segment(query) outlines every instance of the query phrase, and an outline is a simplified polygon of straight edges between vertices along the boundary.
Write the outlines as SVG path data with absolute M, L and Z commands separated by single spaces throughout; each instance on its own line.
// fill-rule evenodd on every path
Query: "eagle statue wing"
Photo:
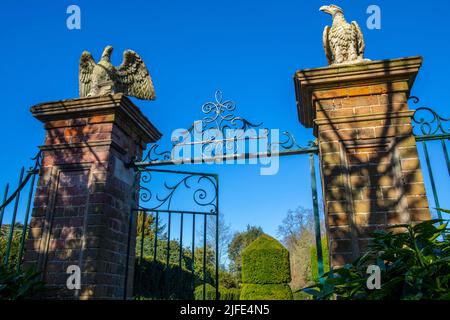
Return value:
M 329 41 L 329 34 L 330 28 L 327 24 L 327 26 L 325 26 L 323 33 L 323 45 L 327 59 L 329 65 L 331 65 L 333 61 L 333 59 Z
M 84 51 L 80 57 L 79 72 L 79 94 L 81 98 L 86 97 L 89 93 L 91 88 L 92 76 L 93 70 L 96 64 L 90 52 Z
M 356 21 L 352 21 L 351 25 L 355 31 L 356 35 L 356 39 L 358 51 L 358 56 L 362 58 L 363 58 L 364 53 L 365 49 L 365 43 L 364 39 L 363 34 L 360 27 Z
M 131 50 L 126 50 L 123 55 L 123 63 L 116 69 L 118 81 L 122 87 L 121 90 L 124 94 L 136 97 L 140 99 L 149 100 L 153 100 L 156 98 L 154 88 L 148 69 L 139 55 L 135 52 Z

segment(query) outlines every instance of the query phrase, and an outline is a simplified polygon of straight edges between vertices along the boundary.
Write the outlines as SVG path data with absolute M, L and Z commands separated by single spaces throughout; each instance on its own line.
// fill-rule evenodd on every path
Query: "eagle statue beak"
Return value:
M 321 11 L 326 13 L 331 14 L 330 7 L 328 6 L 322 6 L 318 9 Z

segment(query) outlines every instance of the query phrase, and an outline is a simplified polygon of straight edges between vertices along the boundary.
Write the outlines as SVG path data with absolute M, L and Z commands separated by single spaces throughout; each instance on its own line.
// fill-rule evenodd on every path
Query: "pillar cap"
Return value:
M 111 95 L 98 97 L 89 97 L 83 98 L 62 100 L 42 103 L 32 106 L 30 110 L 33 116 L 42 122 L 71 119 L 99 115 L 114 114 L 119 113 L 129 118 L 136 126 L 144 142 L 154 142 L 160 139 L 162 135 L 157 129 L 131 100 L 121 93 Z
M 332 66 L 310 69 L 299 70 L 294 74 L 294 79 L 297 107 L 299 119 L 304 126 L 309 128 L 313 126 L 313 121 L 315 116 L 314 103 L 314 92 L 320 90 L 331 90 L 339 88 L 346 88 L 358 86 L 368 86 L 373 84 L 388 83 L 399 81 L 406 81 L 408 85 L 407 94 L 408 95 L 418 72 L 422 64 L 422 57 L 418 56 L 386 60 L 371 61 L 358 64 L 337 66 Z M 336 96 L 336 98 L 346 96 L 341 94 Z

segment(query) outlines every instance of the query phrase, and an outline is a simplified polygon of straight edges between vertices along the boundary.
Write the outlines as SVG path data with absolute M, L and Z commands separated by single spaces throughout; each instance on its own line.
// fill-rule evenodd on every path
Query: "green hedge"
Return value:
M 234 288 L 226 289 L 228 288 L 219 288 L 220 298 L 220 300 L 227 300 L 225 301 L 232 300 L 240 300 L 240 296 L 241 292 L 240 289 Z
M 316 283 L 319 279 L 318 270 L 317 249 L 315 245 L 311 247 L 311 264 L 312 280 Z M 329 261 L 328 244 L 327 239 L 326 237 L 322 237 L 321 241 L 322 245 L 322 251 L 323 261 L 324 273 L 329 272 L 330 268 L 329 267 Z
M 170 264 L 168 268 L 165 263 L 157 260 L 155 261 L 143 259 L 140 264 L 140 259 L 136 259 L 134 294 L 137 298 L 146 299 L 182 299 L 189 300 L 193 299 L 193 276 L 190 270 L 182 268 L 175 264 Z
M 38 297 L 46 291 L 44 282 L 39 280 L 40 273 L 32 270 L 13 270 L 9 269 L 0 263 L 0 300 L 13 300 L 30 299 Z
M 240 290 L 238 289 L 228 289 L 223 287 L 219 287 L 219 299 L 222 300 L 239 300 L 240 296 Z M 216 291 L 215 287 L 210 284 L 206 284 L 206 289 L 205 296 L 206 300 L 215 300 L 216 298 Z M 203 300 L 203 285 L 200 285 L 195 288 L 194 296 L 196 301 L 197 300 Z
M 267 235 L 262 235 L 250 244 L 242 253 L 242 283 L 259 284 L 273 284 L 288 283 L 291 281 L 289 257 L 289 252 L 282 244 L 275 239 Z
M 285 284 L 267 284 L 263 285 L 257 284 L 243 284 L 241 292 L 240 300 L 293 300 L 293 295 L 289 285 Z
M 205 287 L 206 289 L 205 296 L 205 300 L 215 300 L 216 298 L 216 289 L 211 284 L 207 283 Z M 198 286 L 195 289 L 194 296 L 195 300 L 203 300 L 203 284 Z
M 240 300 L 292 300 L 293 296 L 292 292 L 288 284 L 291 279 L 290 273 L 289 252 L 279 241 L 267 235 L 261 235 L 246 248 L 242 253 L 242 281 L 243 283 L 240 298 Z

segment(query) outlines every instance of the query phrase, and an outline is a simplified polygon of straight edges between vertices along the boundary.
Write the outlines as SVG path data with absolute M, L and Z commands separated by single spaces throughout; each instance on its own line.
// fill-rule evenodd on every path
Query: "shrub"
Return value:
M 216 288 L 211 285 L 212 284 L 207 283 L 205 286 L 205 300 L 216 300 Z M 194 297 L 195 295 L 195 300 L 203 300 L 203 285 L 200 285 L 195 288 Z
M 262 285 L 260 284 L 243 284 L 241 292 L 240 300 L 293 300 L 293 295 L 289 285 L 285 284 L 266 284 Z
M 289 283 L 291 279 L 290 273 L 289 254 L 288 250 L 279 242 L 275 239 L 267 235 L 262 235 L 249 245 L 242 253 L 242 283 L 263 284 L 270 284 Z
M 39 273 L 30 270 L 26 271 L 15 271 L 11 270 L 0 264 L 0 300 L 14 300 L 32 298 L 36 294 L 43 291 L 44 282 L 40 281 L 36 281 Z
M 293 300 L 292 292 L 288 284 L 291 280 L 290 271 L 289 252 L 282 244 L 275 239 L 267 235 L 261 235 L 242 252 L 242 281 L 243 283 L 240 298 L 242 300 Z
M 239 300 L 240 296 L 240 290 L 235 288 L 231 289 L 228 289 L 223 287 L 219 287 L 219 299 L 222 300 Z M 209 284 L 206 284 L 205 289 L 206 287 L 205 296 L 205 300 L 216 300 L 216 291 L 215 287 Z M 194 297 L 195 295 L 195 300 L 203 300 L 203 285 L 200 285 L 195 288 Z
M 240 296 L 241 292 L 240 289 L 234 288 L 227 288 L 219 287 L 220 299 L 221 300 L 227 300 L 225 301 L 232 300 L 240 300 Z
M 18 261 L 20 248 L 20 241 L 22 236 L 23 230 L 23 225 L 17 222 L 14 226 L 14 230 L 12 240 L 10 246 L 10 251 L 8 259 L 9 260 L 7 268 L 10 270 L 16 270 L 21 262 Z M 6 255 L 6 251 L 9 238 L 10 228 L 11 230 L 11 225 L 3 225 L 0 229 L 0 263 L 3 262 Z
M 191 271 L 184 268 L 180 268 L 177 264 L 171 264 L 167 267 L 165 263 L 157 260 L 153 261 L 149 259 L 143 259 L 140 265 L 139 259 L 136 260 L 135 279 L 135 291 L 134 295 L 138 298 L 149 299 L 193 299 L 193 277 Z
M 337 296 L 341 299 L 354 300 L 358 299 L 379 300 L 387 299 L 394 300 L 418 300 L 422 299 L 445 300 L 450 300 L 450 239 L 446 223 L 439 226 L 434 226 L 441 220 L 432 220 L 413 225 L 402 224 L 391 227 L 397 229 L 395 233 L 389 230 L 382 230 L 376 231 L 366 253 L 352 263 L 327 273 L 314 285 L 303 290 L 317 299 L 331 299 Z M 369 264 L 378 265 L 381 271 L 381 289 L 371 290 L 367 288 L 367 276 L 366 271 Z

